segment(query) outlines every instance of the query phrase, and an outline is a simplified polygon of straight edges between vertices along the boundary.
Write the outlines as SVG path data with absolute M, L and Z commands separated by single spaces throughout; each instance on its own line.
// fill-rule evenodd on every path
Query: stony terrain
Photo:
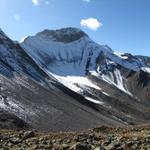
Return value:
M 10 130 L 1 130 L 0 133 L 0 149 L 3 150 L 57 150 L 133 150 L 146 150 L 150 149 L 150 125 L 144 125 L 142 126 L 137 126 L 125 128 L 115 128 L 107 127 L 103 126 L 85 131 L 80 132 L 56 133 L 42 133 L 34 131 L 20 130 L 16 131 Z

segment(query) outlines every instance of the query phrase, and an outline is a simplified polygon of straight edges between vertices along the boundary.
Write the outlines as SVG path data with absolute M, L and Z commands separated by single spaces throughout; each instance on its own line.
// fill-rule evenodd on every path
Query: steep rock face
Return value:
M 148 93 L 149 89 L 149 84 L 150 86 L 149 80 L 150 82 L 149 74 L 150 76 L 149 68 L 149 64 L 150 58 L 145 56 L 134 56 L 130 54 L 123 54 L 119 55 L 122 59 L 123 60 L 119 60 L 116 56 L 114 57 L 105 55 L 104 57 L 103 53 L 100 57 L 99 55 L 98 67 L 96 76 L 104 80 L 109 83 L 113 84 L 126 93 L 142 102 L 149 104 L 149 102 L 150 98 Z
M 133 94 L 134 95 L 138 98 L 139 102 L 140 100 L 141 102 L 146 104 L 149 105 L 150 101 L 150 74 L 142 70 L 141 70 L 137 72 L 130 72 L 128 75 L 128 79 L 127 83 L 130 90 Z

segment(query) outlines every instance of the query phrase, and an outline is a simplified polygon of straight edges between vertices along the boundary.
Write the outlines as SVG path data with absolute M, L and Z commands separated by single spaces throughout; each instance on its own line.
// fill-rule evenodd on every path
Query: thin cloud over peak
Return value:
M 97 20 L 99 19 L 93 18 L 89 18 L 87 19 L 82 19 L 80 23 L 81 26 L 86 27 L 92 30 L 96 30 L 95 31 L 103 25 L 100 21 Z

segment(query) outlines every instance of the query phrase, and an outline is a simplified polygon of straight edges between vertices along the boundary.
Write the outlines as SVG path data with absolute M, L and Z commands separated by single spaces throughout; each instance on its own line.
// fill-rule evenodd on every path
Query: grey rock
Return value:
M 18 144 L 22 142 L 23 141 L 19 138 L 14 137 L 9 139 L 10 143 L 14 144 Z
M 24 134 L 22 138 L 23 140 L 33 137 L 35 137 L 35 133 L 32 131 L 27 131 L 25 132 L 24 133 Z

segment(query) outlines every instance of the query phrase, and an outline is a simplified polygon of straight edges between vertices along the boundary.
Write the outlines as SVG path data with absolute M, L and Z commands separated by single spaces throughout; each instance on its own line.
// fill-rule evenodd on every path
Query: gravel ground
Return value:
M 0 130 L 0 150 L 149 150 L 150 148 L 150 125 L 144 125 L 142 126 L 137 126 L 125 128 L 112 128 L 103 126 L 92 129 L 85 131 L 80 132 L 56 133 L 46 133 L 34 131 L 18 130 L 20 131 L 6 130 Z

